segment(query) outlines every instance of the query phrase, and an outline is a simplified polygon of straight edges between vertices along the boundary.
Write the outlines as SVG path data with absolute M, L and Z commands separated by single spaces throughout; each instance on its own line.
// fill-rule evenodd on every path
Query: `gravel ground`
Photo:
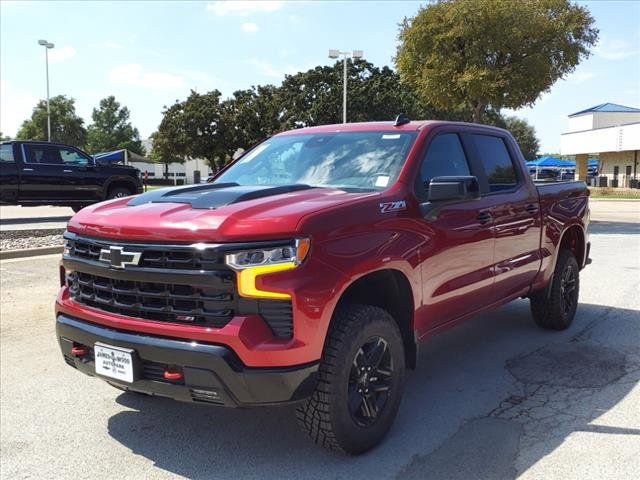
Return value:
M 0 232 L 0 251 L 9 250 L 30 248 L 62 245 L 62 234 L 65 229 L 50 229 L 46 230 L 24 230 L 6 231 Z

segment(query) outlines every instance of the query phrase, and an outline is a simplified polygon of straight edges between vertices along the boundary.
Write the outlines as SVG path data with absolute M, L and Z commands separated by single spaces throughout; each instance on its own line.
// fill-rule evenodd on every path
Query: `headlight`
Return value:
M 265 298 L 286 299 L 290 298 L 290 294 L 261 290 L 256 287 L 256 278 L 260 275 L 296 268 L 306 257 L 310 248 L 310 240 L 306 238 L 298 239 L 291 245 L 261 249 L 254 249 L 231 253 L 226 255 L 226 264 L 237 272 L 239 294 L 244 297 L 255 298 Z

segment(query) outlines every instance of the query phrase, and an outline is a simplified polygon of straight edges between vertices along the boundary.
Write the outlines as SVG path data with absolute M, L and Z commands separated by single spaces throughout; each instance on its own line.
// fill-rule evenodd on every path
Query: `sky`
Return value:
M 393 65 L 399 21 L 416 14 L 422 2 L 406 1 L 383 2 L 361 1 L 211 1 L 207 2 L 135 1 L 58 2 L 0 0 L 0 131 L 13 137 L 38 100 L 46 97 L 44 48 L 38 45 L 39 38 L 56 44 L 49 56 L 50 96 L 64 94 L 75 98 L 77 111 L 87 124 L 91 122 L 91 112 L 101 98 L 112 95 L 131 110 L 131 121 L 145 139 L 158 127 L 163 107 L 185 98 L 191 89 L 202 93 L 218 88 L 226 97 L 236 90 L 259 84 L 279 84 L 285 75 L 334 62 L 327 57 L 328 49 L 363 50 L 365 58 L 378 66 Z M 560 135 L 566 128 L 568 114 L 605 102 L 640 107 L 640 1 L 604 1 L 586 1 L 600 31 L 600 40 L 591 57 L 580 64 L 574 73 L 557 83 L 532 106 L 508 113 L 527 119 L 535 128 L 541 141 L 541 152 L 559 152 Z

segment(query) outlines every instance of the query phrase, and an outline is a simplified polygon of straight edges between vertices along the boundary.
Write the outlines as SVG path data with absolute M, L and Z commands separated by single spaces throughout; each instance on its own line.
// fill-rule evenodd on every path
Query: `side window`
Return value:
M 60 156 L 65 166 L 87 166 L 91 160 L 88 157 L 73 149 L 65 148 L 60 148 L 59 150 Z
M 0 145 L 0 163 L 14 163 L 15 161 L 13 153 L 13 144 L 6 144 L 4 145 Z
M 26 155 L 25 159 L 27 163 L 33 164 L 64 165 L 58 148 L 54 146 L 34 144 L 36 145 L 25 145 L 24 147 Z
M 506 146 L 502 138 L 489 135 L 475 134 L 471 134 L 472 138 L 484 169 L 488 180 L 490 192 L 496 192 L 504 190 L 509 190 L 515 187 L 517 183 L 517 179 L 514 166 Z
M 420 192 L 423 193 L 428 189 L 431 179 L 441 176 L 469 176 L 470 172 L 467 160 L 458 135 L 454 133 L 447 133 L 436 136 L 430 143 L 421 166 L 420 173 L 420 179 L 424 189 Z

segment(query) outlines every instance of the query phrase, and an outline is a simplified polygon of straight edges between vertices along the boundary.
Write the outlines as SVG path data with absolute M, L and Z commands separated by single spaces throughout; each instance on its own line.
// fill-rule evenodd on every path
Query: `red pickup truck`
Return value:
M 399 407 L 406 369 L 416 366 L 418 345 L 427 338 L 470 317 L 520 297 L 529 297 L 534 321 L 543 328 L 562 330 L 570 325 L 577 308 L 580 270 L 589 262 L 588 191 L 583 181 L 535 185 L 529 176 L 517 144 L 507 131 L 487 126 L 439 121 L 410 122 L 400 117 L 396 122 L 359 123 L 306 128 L 274 135 L 234 162 L 207 184 L 159 190 L 89 206 L 74 216 L 68 224 L 60 275 L 61 289 L 56 303 L 57 337 L 66 363 L 84 373 L 102 378 L 117 388 L 192 402 L 241 407 L 297 402 L 297 417 L 303 429 L 320 445 L 355 455 L 378 444 L 391 426 Z

